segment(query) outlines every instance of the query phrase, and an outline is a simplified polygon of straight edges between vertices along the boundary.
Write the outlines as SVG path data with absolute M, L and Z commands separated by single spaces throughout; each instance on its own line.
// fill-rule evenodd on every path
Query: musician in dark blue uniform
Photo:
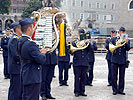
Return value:
M 75 51 L 73 54 L 74 55 L 73 59 L 73 63 L 74 77 L 74 92 L 76 97 L 79 97 L 80 95 L 83 96 L 87 96 L 85 93 L 85 89 L 86 75 L 89 64 L 89 57 L 88 55 L 90 47 L 89 45 L 88 47 L 82 50 Z M 84 34 L 86 32 L 82 29 L 79 29 L 78 32 L 80 37 L 80 34 Z M 72 41 L 72 45 L 75 47 L 77 47 L 76 44 L 75 40 L 73 43 Z M 86 43 L 88 44 L 90 42 L 87 38 Z
M 65 56 L 60 56 L 58 53 L 58 61 L 59 75 L 59 85 L 61 86 L 66 85 L 64 86 L 68 86 L 67 82 L 68 80 L 68 74 L 70 59 L 70 46 L 65 43 Z M 63 74 L 63 70 L 64 72 L 64 77 Z
M 56 51 L 54 51 L 51 53 L 46 54 L 46 62 L 42 67 L 42 78 L 41 87 L 40 94 L 42 98 L 42 100 L 52 99 L 56 99 L 54 97 L 53 98 L 50 92 L 51 92 L 51 85 L 52 79 L 54 75 L 54 71 L 55 67 L 57 64 L 57 60 Z
M 88 54 L 89 58 L 89 69 L 88 67 L 89 77 L 87 72 L 86 77 L 87 75 L 86 80 L 86 85 L 93 86 L 92 83 L 94 75 L 93 74 L 94 64 L 95 60 L 95 56 L 94 51 L 98 50 L 97 49 L 97 46 L 95 41 L 92 41 L 92 43 L 90 43 L 90 49 Z
M 107 49 L 106 60 L 107 58 L 108 68 L 108 85 L 106 86 L 112 86 L 112 74 L 111 61 L 111 57 L 112 55 L 109 49 L 109 43 L 110 43 L 112 38 L 115 37 L 116 37 L 117 34 L 115 30 L 113 29 L 111 29 L 110 36 L 111 34 L 111 38 L 107 38 L 106 40 L 105 47 Z
M 41 78 L 42 66 L 45 62 L 46 58 L 45 53 L 47 52 L 43 47 L 40 51 L 39 49 L 35 42 L 32 41 L 31 38 L 33 34 L 33 25 L 34 21 L 29 18 L 27 18 L 25 19 L 20 21 L 21 28 L 22 32 L 23 32 L 22 37 L 19 41 L 18 45 L 18 49 L 21 59 L 21 74 L 20 72 L 21 78 L 21 82 L 23 90 L 22 91 L 22 100 L 39 100 L 39 96 L 41 83 Z
M 127 38 L 125 42 L 127 43 L 125 45 L 120 47 L 116 49 L 112 55 L 111 61 L 112 65 L 112 83 L 113 95 L 116 95 L 117 93 L 120 94 L 125 95 L 124 91 L 125 77 L 126 60 L 126 51 L 129 51 L 130 49 L 130 42 Z M 123 35 L 127 34 L 125 33 L 125 29 L 126 28 L 122 27 L 119 29 L 119 33 L 120 37 L 115 37 L 112 39 L 112 44 L 115 45 L 116 45 L 116 41 L 120 39 L 121 36 L 122 38 L 122 34 Z M 117 77 L 118 75 L 118 69 L 119 71 L 119 78 Z M 117 85 L 118 80 L 117 82 L 117 80 L 119 79 L 119 84 Z
M 11 78 L 10 77 L 10 75 L 8 71 L 8 42 L 10 38 L 9 36 L 11 31 L 10 30 L 8 27 L 6 30 L 6 35 L 2 38 L 1 39 L 1 47 L 3 50 L 3 55 L 4 69 L 4 75 L 5 79 Z
M 19 49 L 17 49 L 18 41 L 19 39 L 22 34 L 21 27 L 19 23 L 20 22 L 15 22 L 11 24 L 11 26 L 14 30 L 14 32 L 10 39 L 9 38 L 8 49 L 8 66 L 10 77 L 10 85 L 8 93 L 8 100 L 21 100 L 21 92 L 20 77 L 20 68 L 21 68 L 20 64 L 20 60 L 19 55 L 17 50 Z

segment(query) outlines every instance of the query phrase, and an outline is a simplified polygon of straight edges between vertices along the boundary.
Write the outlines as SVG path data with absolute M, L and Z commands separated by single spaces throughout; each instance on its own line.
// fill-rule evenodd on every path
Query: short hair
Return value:
M 16 32 L 16 28 L 21 28 L 21 25 L 17 25 L 19 26 L 14 27 L 13 31 L 14 29 L 14 32 Z
M 28 24 L 24 26 L 21 26 L 21 29 L 22 33 L 26 33 L 28 28 L 28 27 L 32 27 L 32 24 Z

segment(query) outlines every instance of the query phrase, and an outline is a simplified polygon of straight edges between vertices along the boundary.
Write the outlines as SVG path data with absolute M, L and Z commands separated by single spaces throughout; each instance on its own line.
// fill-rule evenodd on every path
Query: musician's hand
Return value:
M 45 49 L 43 48 L 39 51 L 42 53 L 46 54 L 48 51 Z
M 90 40 L 88 39 L 85 41 L 88 43 L 90 43 Z
M 126 39 L 126 43 L 128 44 L 128 39 Z
M 51 49 L 53 47 L 45 46 L 46 49 Z

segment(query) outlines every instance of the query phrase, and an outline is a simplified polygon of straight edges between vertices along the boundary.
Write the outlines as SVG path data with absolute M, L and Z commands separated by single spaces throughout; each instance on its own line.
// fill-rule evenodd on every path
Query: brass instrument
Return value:
M 127 40 L 125 39 L 120 38 L 120 40 L 119 38 L 116 42 L 116 45 L 114 45 L 111 43 L 109 43 L 109 49 L 112 54 L 113 54 L 116 49 L 125 45 L 127 43 L 125 41 Z
M 59 41 L 59 28 L 58 28 L 63 19 L 66 20 L 66 13 L 64 12 L 62 12 L 58 9 L 56 8 L 46 7 L 37 11 L 35 11 L 31 14 L 33 14 L 33 19 L 34 19 L 36 24 L 35 25 L 34 30 L 33 28 L 33 33 L 36 32 L 35 37 L 36 38 L 35 42 L 42 47 L 46 48 L 47 50 L 48 48 L 48 53 L 52 52 L 57 48 Z
M 75 43 L 77 47 L 74 47 L 71 42 L 69 45 L 70 45 L 70 49 L 73 54 L 75 51 L 82 50 L 88 47 L 89 45 L 89 43 L 86 43 L 86 40 L 82 40 L 80 41 L 76 41 L 76 43 Z

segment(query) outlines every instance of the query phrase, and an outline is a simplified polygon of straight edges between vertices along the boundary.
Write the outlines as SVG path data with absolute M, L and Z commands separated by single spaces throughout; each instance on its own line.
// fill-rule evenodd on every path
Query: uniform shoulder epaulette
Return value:
M 13 38 L 15 38 L 19 39 L 19 37 L 17 36 L 13 36 Z
M 31 39 L 27 39 L 32 42 L 34 41 Z
M 6 34 L 5 33 L 3 37 L 6 38 Z

